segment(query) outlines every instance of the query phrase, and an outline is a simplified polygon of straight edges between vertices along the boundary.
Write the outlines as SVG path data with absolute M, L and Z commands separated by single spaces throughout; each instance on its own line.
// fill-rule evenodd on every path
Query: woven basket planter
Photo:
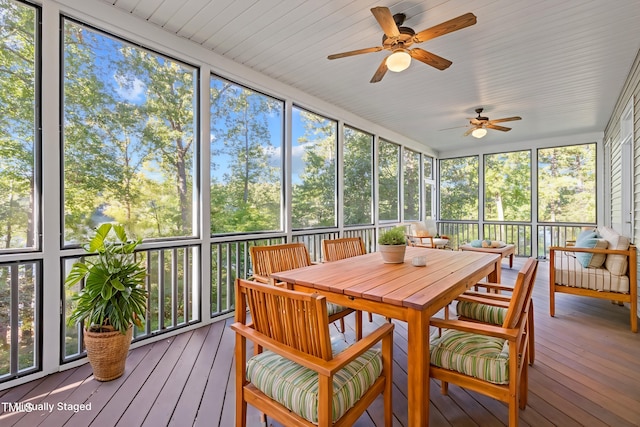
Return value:
M 93 369 L 94 378 L 99 381 L 109 381 L 122 376 L 125 370 L 126 361 L 132 337 L 133 327 L 129 327 L 125 335 L 115 330 L 104 332 L 95 332 L 84 330 L 84 341 L 87 352 L 88 358 Z

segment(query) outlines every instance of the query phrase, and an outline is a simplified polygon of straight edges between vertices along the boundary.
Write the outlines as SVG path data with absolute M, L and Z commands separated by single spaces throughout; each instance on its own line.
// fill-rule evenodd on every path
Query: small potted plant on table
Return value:
M 69 324 L 84 322 L 83 336 L 88 358 L 92 366 L 95 380 L 107 381 L 120 377 L 124 372 L 126 360 L 132 336 L 133 324 L 141 328 L 146 310 L 147 293 L 144 287 L 146 275 L 146 270 L 141 261 L 135 258 L 134 251 L 142 240 L 129 240 L 123 226 L 106 223 L 98 227 L 94 236 L 84 248 L 90 255 L 74 263 L 65 281 L 66 286 L 71 287 L 84 279 L 84 287 L 72 298 L 76 304 L 70 315 Z M 116 239 L 110 237 L 112 230 Z
M 382 232 L 378 240 L 379 246 L 379 250 L 385 263 L 403 263 L 406 249 L 406 243 L 405 228 L 400 225 L 389 230 Z

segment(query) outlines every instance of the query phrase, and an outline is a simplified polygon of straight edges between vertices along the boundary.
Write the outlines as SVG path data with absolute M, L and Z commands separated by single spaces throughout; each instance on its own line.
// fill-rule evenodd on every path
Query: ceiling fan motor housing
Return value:
M 383 34 L 382 40 L 382 44 L 384 48 L 393 48 L 394 46 L 403 47 L 409 47 L 413 42 L 413 37 L 415 36 L 415 32 L 412 28 L 406 27 L 398 27 L 400 34 L 397 38 L 390 39 L 386 34 Z
M 490 118 L 481 116 L 482 111 L 483 113 L 483 108 L 478 108 L 474 111 L 478 114 L 478 117 L 475 119 L 482 121 L 488 121 L 489 119 Z

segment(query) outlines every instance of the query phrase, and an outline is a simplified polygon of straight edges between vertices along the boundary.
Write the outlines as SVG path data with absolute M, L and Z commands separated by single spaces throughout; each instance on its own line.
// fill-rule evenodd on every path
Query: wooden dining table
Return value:
M 326 296 L 328 301 L 359 310 L 371 312 L 407 322 L 408 338 L 408 420 L 410 426 L 428 426 L 429 416 L 429 369 L 430 363 L 429 340 L 430 331 L 429 322 L 430 318 L 470 287 L 484 278 L 495 283 L 500 275 L 501 255 L 483 253 L 441 250 L 407 246 L 404 263 L 398 264 L 385 264 L 378 252 L 276 273 L 271 276 L 279 281 L 286 282 L 288 286 L 298 291 L 313 292 Z M 413 257 L 426 257 L 426 266 L 413 266 Z

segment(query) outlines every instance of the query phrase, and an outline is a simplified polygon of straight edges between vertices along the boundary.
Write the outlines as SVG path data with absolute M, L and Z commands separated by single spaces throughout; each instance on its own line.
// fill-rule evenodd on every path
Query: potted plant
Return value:
M 401 226 L 398 226 L 381 233 L 378 240 L 379 245 L 379 250 L 385 263 L 403 263 L 406 249 L 406 243 L 405 228 Z
M 94 237 L 83 247 L 90 255 L 74 263 L 65 281 L 66 286 L 71 287 L 84 279 L 84 287 L 72 298 L 76 304 L 70 315 L 69 324 L 84 322 L 83 335 L 88 358 L 92 366 L 95 380 L 107 381 L 120 377 L 124 372 L 126 359 L 132 336 L 133 324 L 141 328 L 146 310 L 147 293 L 144 287 L 146 275 L 146 270 L 141 261 L 135 259 L 134 251 L 142 240 L 129 240 L 123 226 L 106 223 L 98 227 Z

